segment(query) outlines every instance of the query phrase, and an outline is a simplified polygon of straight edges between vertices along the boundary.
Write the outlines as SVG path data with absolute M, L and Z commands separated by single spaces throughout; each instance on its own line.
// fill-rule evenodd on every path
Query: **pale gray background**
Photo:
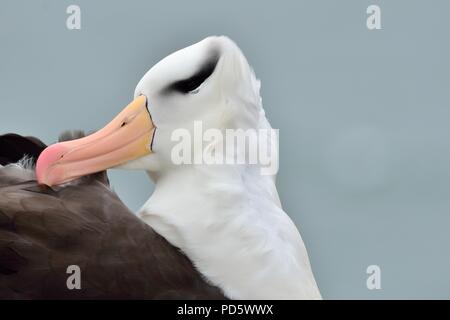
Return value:
M 450 298 L 450 135 L 450 72 L 449 1 L 367 1 L 363 0 L 345 1 L 105 1 L 34 1 L 0 0 L 0 132 L 15 132 L 37 136 L 51 144 L 64 129 L 98 129 L 115 115 L 132 97 L 135 85 L 149 67 L 174 50 L 196 42 L 209 35 L 228 35 L 239 44 L 262 81 L 263 102 L 272 126 L 281 130 L 281 164 L 278 185 L 284 207 L 299 227 L 309 251 L 317 281 L 324 298 Z M 153 186 L 143 172 L 110 172 L 113 186 L 132 209 L 136 210 L 152 192 Z M 77 3 L 82 9 L 82 28 L 79 32 L 66 30 L 66 6 Z M 382 31 L 369 31 L 366 27 L 366 9 L 369 4 L 380 4 L 382 11 Z M 366 288 L 366 266 L 377 263 L 382 269 L 382 290 L 370 291 Z

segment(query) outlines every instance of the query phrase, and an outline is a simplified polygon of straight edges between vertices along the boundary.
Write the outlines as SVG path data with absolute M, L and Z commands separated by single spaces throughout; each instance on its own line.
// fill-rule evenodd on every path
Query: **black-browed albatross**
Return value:
M 92 135 L 51 145 L 39 154 L 36 166 L 36 177 L 28 170 L 21 169 L 19 165 L 6 165 L 0 172 L 0 296 L 23 298 L 59 297 L 128 298 L 174 298 L 291 299 L 321 299 L 311 268 L 307 252 L 297 229 L 281 206 L 275 184 L 275 174 L 261 174 L 260 164 L 237 164 L 177 163 L 173 162 L 174 133 L 181 129 L 195 136 L 195 123 L 201 122 L 204 129 L 215 129 L 221 132 L 232 129 L 271 129 L 263 110 L 259 92 L 260 84 L 239 48 L 228 37 L 210 37 L 166 57 L 149 70 L 137 85 L 134 100 L 106 126 Z M 155 183 L 155 191 L 138 213 L 138 218 L 129 211 L 109 188 L 105 174 L 97 173 L 113 167 L 146 170 Z M 66 289 L 66 267 L 73 264 L 79 265 L 83 275 L 84 292 Z M 224 141 L 208 139 L 201 141 L 201 148 L 192 147 L 192 155 L 227 152 L 220 148 Z M 236 153 L 246 153 L 247 149 L 238 149 Z

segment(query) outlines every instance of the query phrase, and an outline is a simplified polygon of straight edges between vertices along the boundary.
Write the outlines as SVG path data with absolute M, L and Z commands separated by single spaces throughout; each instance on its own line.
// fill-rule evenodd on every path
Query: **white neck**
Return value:
M 281 207 L 275 185 L 271 177 L 261 175 L 249 167 L 244 168 L 232 166 L 216 168 L 212 167 L 190 166 L 171 170 L 169 174 L 157 178 L 155 191 L 140 211 L 141 218 L 172 244 L 180 249 L 188 256 L 199 271 L 213 284 L 221 288 L 229 298 L 238 299 L 320 299 L 321 297 L 313 276 L 304 244 L 296 227 Z

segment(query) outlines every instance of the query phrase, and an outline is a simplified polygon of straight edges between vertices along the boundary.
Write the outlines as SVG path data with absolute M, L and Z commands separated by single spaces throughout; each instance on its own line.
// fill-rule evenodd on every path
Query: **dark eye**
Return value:
M 171 84 L 166 90 L 167 92 L 174 91 L 185 94 L 192 92 L 196 94 L 195 90 L 214 72 L 216 66 L 219 59 L 219 55 L 215 54 L 204 63 L 197 73 L 190 77 L 186 79 L 177 81 Z

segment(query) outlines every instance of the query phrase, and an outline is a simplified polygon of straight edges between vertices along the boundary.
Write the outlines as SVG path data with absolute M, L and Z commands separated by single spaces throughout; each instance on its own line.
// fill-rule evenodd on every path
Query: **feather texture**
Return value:
M 0 169 L 0 299 L 188 299 L 225 299 L 220 289 L 209 284 L 196 270 L 188 258 L 127 209 L 118 197 L 110 188 L 104 172 L 86 177 L 77 183 L 56 189 L 35 184 L 33 172 L 10 164 Z M 66 283 L 69 276 L 66 272 L 69 265 L 78 265 L 81 269 L 81 289 L 68 290 Z M 13 157 L 6 159 L 8 163 L 27 150 L 21 150 L 16 146 Z M 16 141 L 22 141 L 22 146 L 31 146 L 23 137 L 13 136 Z M 66 134 L 65 139 L 73 137 Z M 12 136 L 7 137 L 8 143 Z

